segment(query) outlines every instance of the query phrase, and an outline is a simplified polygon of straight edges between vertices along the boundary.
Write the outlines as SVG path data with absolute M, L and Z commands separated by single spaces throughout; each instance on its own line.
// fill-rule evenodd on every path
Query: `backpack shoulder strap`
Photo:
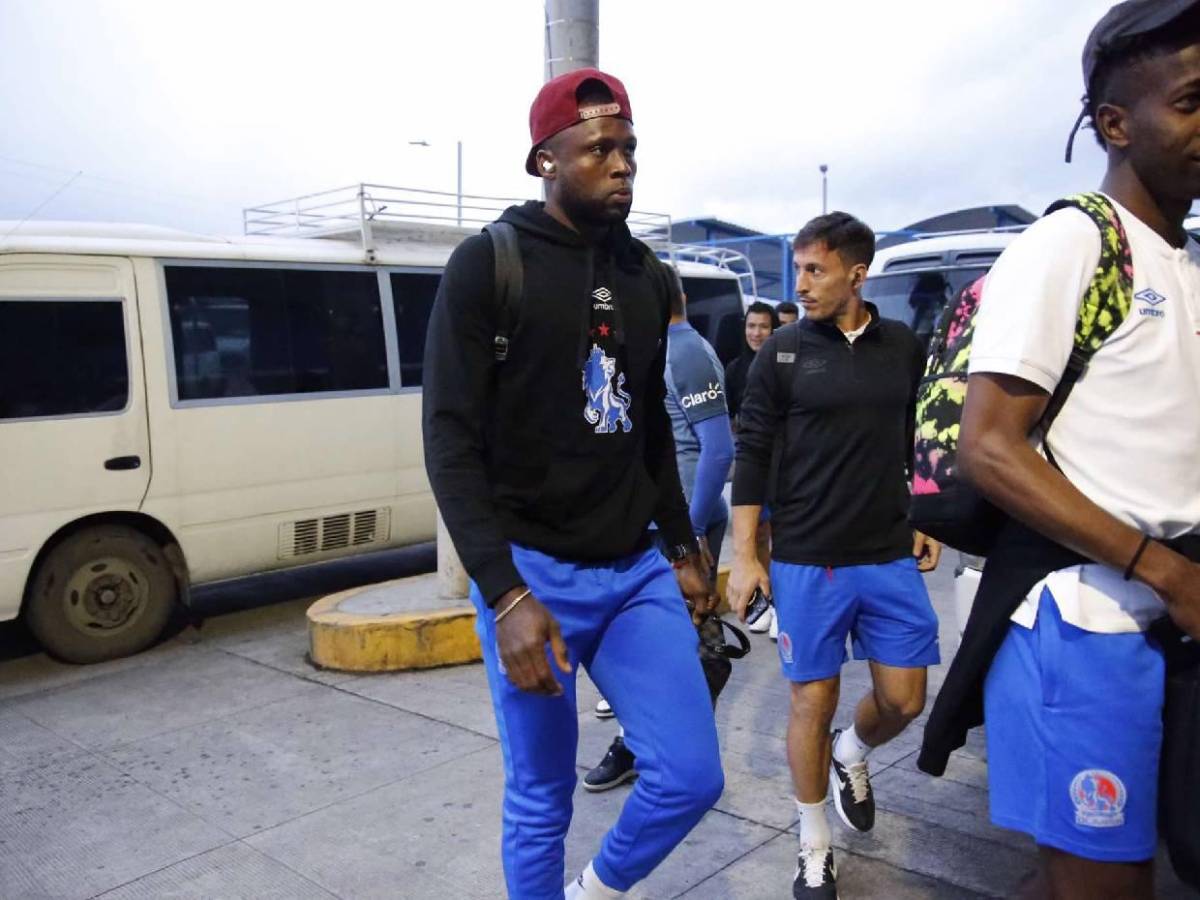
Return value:
M 484 230 L 492 240 L 495 260 L 494 273 L 494 299 L 496 310 L 496 331 L 494 339 L 495 361 L 504 362 L 508 357 L 510 342 L 523 296 L 523 267 L 515 227 L 508 222 L 496 221 L 485 226 Z
M 1090 218 L 1099 230 L 1101 239 L 1101 254 L 1096 270 L 1081 299 L 1074 337 L 1074 345 L 1065 371 L 1048 404 L 1040 424 L 1043 436 L 1063 406 L 1094 354 L 1119 327 L 1128 315 L 1133 303 L 1133 270 L 1131 250 L 1127 235 L 1114 206 L 1108 198 L 1096 191 L 1069 196 L 1054 203 L 1046 211 L 1047 215 L 1060 209 L 1071 208 L 1078 209 Z
M 633 239 L 642 252 L 643 266 L 655 284 L 663 304 L 663 313 L 669 320 L 670 314 L 671 293 L 675 288 L 668 280 L 666 265 L 657 255 L 653 249 L 643 242 Z

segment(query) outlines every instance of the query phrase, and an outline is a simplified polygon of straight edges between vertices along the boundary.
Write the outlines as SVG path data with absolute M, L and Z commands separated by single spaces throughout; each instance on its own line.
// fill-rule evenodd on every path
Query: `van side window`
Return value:
M 402 387 L 413 387 L 422 385 L 423 358 L 428 322 L 440 279 L 439 273 L 391 273 L 391 284 L 398 339 Z
M 192 400 L 386 389 L 389 385 L 382 313 L 377 277 L 373 272 L 169 265 L 164 267 L 175 359 L 176 380 L 179 400 Z
M 123 306 L 121 300 L 4 300 L 0 300 L 0 419 L 91 414 L 122 411 L 129 401 L 129 378 Z

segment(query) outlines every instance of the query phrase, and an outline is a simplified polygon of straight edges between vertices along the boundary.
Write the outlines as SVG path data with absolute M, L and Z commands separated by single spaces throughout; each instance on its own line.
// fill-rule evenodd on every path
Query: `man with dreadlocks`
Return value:
M 1200 190 L 1200 0 L 1130 0 L 1113 7 L 1094 28 L 1084 48 L 1085 113 L 1108 160 L 1100 194 L 1083 195 L 1030 227 L 1011 244 L 989 274 L 975 326 L 959 450 L 963 475 L 1011 518 L 992 551 L 960 649 L 929 720 L 919 766 L 940 775 L 949 755 L 986 716 L 991 815 L 994 823 L 1033 835 L 1041 853 L 1040 894 L 1057 898 L 1148 898 L 1153 896 L 1157 793 L 1164 693 L 1163 647 L 1149 629 L 1168 616 L 1185 634 L 1200 636 L 1200 464 L 1200 248 L 1182 225 Z M 1036 429 L 1060 383 L 1075 376 L 1076 321 L 1085 319 L 1089 306 L 1111 310 L 1111 330 L 1093 353 L 1049 430 Z

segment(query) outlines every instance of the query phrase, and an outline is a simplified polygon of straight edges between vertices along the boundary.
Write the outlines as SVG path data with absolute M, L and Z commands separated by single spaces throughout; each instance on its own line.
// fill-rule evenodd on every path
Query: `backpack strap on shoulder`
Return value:
M 1075 385 L 1086 370 L 1092 356 L 1125 320 L 1133 304 L 1133 270 L 1131 249 L 1127 235 L 1115 207 L 1107 197 L 1096 191 L 1069 196 L 1056 202 L 1047 209 L 1046 215 L 1064 208 L 1077 209 L 1087 215 L 1099 229 L 1101 240 L 1101 254 L 1096 270 L 1081 299 L 1071 354 L 1065 371 L 1048 404 L 1039 426 L 1043 436 L 1064 405 Z
M 515 227 L 508 222 L 496 221 L 485 226 L 484 230 L 492 240 L 495 260 L 494 273 L 494 298 L 496 309 L 496 331 L 494 339 L 494 353 L 496 362 L 503 362 L 507 360 L 512 334 L 515 328 L 517 314 L 523 298 L 523 268 Z
M 670 318 L 671 296 L 676 287 L 668 281 L 667 264 L 657 256 L 656 252 L 648 245 L 641 241 L 634 239 L 642 252 L 642 260 L 643 266 L 657 287 L 660 296 L 664 303 L 663 312 L 668 319 Z

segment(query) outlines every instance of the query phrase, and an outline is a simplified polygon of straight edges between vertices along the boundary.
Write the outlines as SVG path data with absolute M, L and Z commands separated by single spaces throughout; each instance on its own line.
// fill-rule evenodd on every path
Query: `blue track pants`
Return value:
M 574 668 L 582 664 L 628 730 L 627 743 L 638 759 L 639 777 L 616 823 L 606 835 L 593 862 L 597 875 L 607 886 L 624 891 L 649 874 L 690 831 L 720 796 L 723 782 L 713 710 L 698 657 L 698 640 L 672 571 L 661 554 L 653 549 L 609 564 L 586 564 L 560 561 L 524 547 L 513 546 L 514 562 L 527 584 L 558 621 L 574 670 L 566 675 L 550 662 L 565 691 L 560 698 L 523 693 L 508 680 L 498 656 L 493 616 L 473 583 L 470 596 L 480 612 L 477 622 L 501 742 L 505 771 L 502 853 L 509 897 L 513 900 L 563 900 L 564 843 L 572 813 L 578 731 Z

